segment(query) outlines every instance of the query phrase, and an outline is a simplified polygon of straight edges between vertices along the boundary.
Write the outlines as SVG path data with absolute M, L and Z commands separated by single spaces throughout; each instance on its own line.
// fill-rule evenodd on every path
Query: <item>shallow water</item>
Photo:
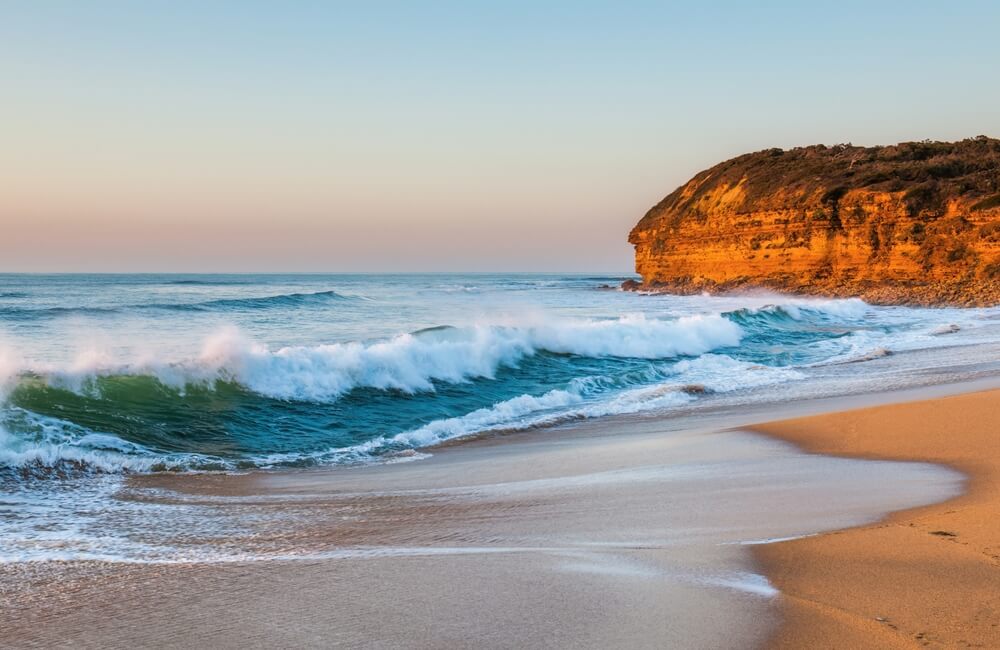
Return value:
M 963 479 L 953 471 L 925 464 L 850 460 L 802 454 L 787 444 L 736 431 L 717 433 L 660 427 L 665 422 L 615 419 L 561 432 L 536 432 L 442 449 L 427 460 L 402 464 L 238 474 L 135 475 L 107 499 L 78 495 L 78 527 L 61 536 L 57 525 L 42 542 L 25 538 L 22 553 L 114 562 L 0 563 L 0 618 L 7 640 L 29 639 L 41 647 L 71 636 L 85 645 L 105 645 L 128 638 L 141 645 L 261 645 L 326 646 L 332 636 L 345 646 L 426 647 L 757 647 L 777 620 L 775 590 L 750 562 L 749 544 L 870 522 L 889 511 L 944 499 L 959 492 Z

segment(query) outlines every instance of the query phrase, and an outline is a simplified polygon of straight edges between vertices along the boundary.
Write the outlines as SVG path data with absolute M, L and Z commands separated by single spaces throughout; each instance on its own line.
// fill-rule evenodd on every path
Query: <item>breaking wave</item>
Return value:
M 543 352 L 594 358 L 610 357 L 658 359 L 700 355 L 713 350 L 738 345 L 743 335 L 739 326 L 720 315 L 686 317 L 669 321 L 630 316 L 612 320 L 557 321 L 527 326 L 482 325 L 465 328 L 432 328 L 374 343 L 353 342 L 314 346 L 293 346 L 273 350 L 248 338 L 233 328 L 224 329 L 207 340 L 196 359 L 173 361 L 153 359 L 119 364 L 101 357 L 80 359 L 69 368 L 41 367 L 28 369 L 44 377 L 50 385 L 80 392 L 99 388 L 98 377 L 147 376 L 179 391 L 191 386 L 211 386 L 217 382 L 232 382 L 263 396 L 285 400 L 326 402 L 359 388 L 400 391 L 405 393 L 434 392 L 435 382 L 458 383 L 480 378 L 493 378 L 501 367 L 515 367 L 522 359 Z
M 66 367 L 34 365 L 0 357 L 0 382 L 7 387 L 0 432 L 0 466 L 78 471 L 217 469 L 354 460 L 376 453 L 416 447 L 490 428 L 531 426 L 564 418 L 634 411 L 687 399 L 682 391 L 628 393 L 636 387 L 673 379 L 685 361 L 740 344 L 742 328 L 720 314 L 661 320 L 635 316 L 604 320 L 552 320 L 526 324 L 431 328 L 377 342 L 353 342 L 271 349 L 233 329 L 223 329 L 205 341 L 199 354 L 187 360 L 149 359 L 124 362 L 89 353 Z M 533 392 L 554 382 L 565 387 Z

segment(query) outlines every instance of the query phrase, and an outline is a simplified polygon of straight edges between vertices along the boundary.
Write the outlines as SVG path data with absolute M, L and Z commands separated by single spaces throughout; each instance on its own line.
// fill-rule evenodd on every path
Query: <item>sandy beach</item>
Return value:
M 127 645 L 245 647 L 570 647 L 836 647 L 934 642 L 954 646 L 961 639 L 987 646 L 995 639 L 996 527 L 988 518 L 997 487 L 989 482 L 989 423 L 997 421 L 992 392 L 758 426 L 768 437 L 731 426 L 760 419 L 774 407 L 708 417 L 593 420 L 551 430 L 512 434 L 448 446 L 417 462 L 334 470 L 223 475 L 135 477 L 126 499 L 152 502 L 165 513 L 154 528 L 170 530 L 170 507 L 198 505 L 200 517 L 241 521 L 242 532 L 204 542 L 189 518 L 192 561 L 165 563 L 39 562 L 0 566 L 0 624 L 7 647 L 100 647 Z M 849 459 L 804 453 L 776 436 L 825 452 L 946 462 L 972 478 L 969 494 L 940 506 L 911 509 L 959 495 L 965 483 L 961 473 L 932 464 Z M 790 405 L 782 413 L 823 411 L 860 398 Z M 763 542 L 868 524 L 910 507 L 879 524 L 787 543 Z M 936 422 L 946 422 L 977 437 L 934 440 Z M 871 448 L 856 446 L 891 422 L 899 429 Z M 904 447 L 908 433 L 927 430 L 925 449 Z M 213 554 L 214 560 L 196 560 L 198 552 Z
M 755 554 L 774 585 L 780 590 L 785 623 L 768 645 L 781 648 L 1000 647 L 1000 391 L 987 391 L 933 400 L 884 406 L 760 425 L 755 429 L 794 443 L 813 453 L 867 458 L 919 460 L 951 466 L 969 477 L 964 495 L 937 505 L 898 512 L 877 524 L 810 538 L 756 547 Z
M 454 3 L 70 2 L 6 2 L 0 11 L 4 184 L 0 196 L 0 650 L 67 648 L 528 650 L 1000 648 L 1000 85 L 987 83 L 1000 59 L 1000 2 L 915 3 Z M 859 99 L 832 102 L 835 89 Z

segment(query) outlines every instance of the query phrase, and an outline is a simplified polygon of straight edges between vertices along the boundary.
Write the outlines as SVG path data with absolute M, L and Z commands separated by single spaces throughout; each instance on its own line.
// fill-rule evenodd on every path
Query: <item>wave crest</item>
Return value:
M 182 391 L 189 384 L 210 385 L 217 381 L 234 382 L 260 395 L 278 399 L 322 402 L 333 400 L 357 388 L 401 391 L 407 393 L 434 392 L 435 382 L 460 383 L 476 379 L 492 379 L 501 367 L 515 367 L 522 359 L 542 352 L 590 357 L 618 357 L 662 359 L 699 355 L 720 348 L 738 345 L 743 334 L 740 326 L 719 315 L 685 317 L 670 321 L 631 316 L 610 320 L 551 321 L 525 326 L 480 325 L 462 328 L 437 328 L 373 343 L 350 342 L 316 346 L 292 346 L 273 350 L 244 336 L 234 328 L 226 328 L 207 339 L 198 358 L 176 362 L 152 360 L 115 365 L 100 357 L 78 359 L 70 368 L 33 368 L 53 385 L 79 392 L 95 377 L 114 375 L 149 375 L 166 385 Z
M 810 300 L 794 301 L 778 304 L 770 304 L 760 307 L 739 309 L 726 314 L 735 321 L 742 324 L 753 323 L 774 323 L 800 321 L 810 318 L 818 319 L 839 318 L 837 319 L 855 320 L 863 318 L 869 307 L 867 303 L 857 298 L 850 299 Z

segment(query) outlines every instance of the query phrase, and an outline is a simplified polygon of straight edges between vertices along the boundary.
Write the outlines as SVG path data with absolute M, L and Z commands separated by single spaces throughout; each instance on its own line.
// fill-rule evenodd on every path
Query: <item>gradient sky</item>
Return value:
M 627 271 L 633 266 L 626 233 L 650 206 L 706 166 L 747 151 L 818 143 L 873 144 L 1000 134 L 1000 2 L 667 3 L 519 2 L 237 2 L 0 0 L 0 271 L 355 271 L 538 270 Z

